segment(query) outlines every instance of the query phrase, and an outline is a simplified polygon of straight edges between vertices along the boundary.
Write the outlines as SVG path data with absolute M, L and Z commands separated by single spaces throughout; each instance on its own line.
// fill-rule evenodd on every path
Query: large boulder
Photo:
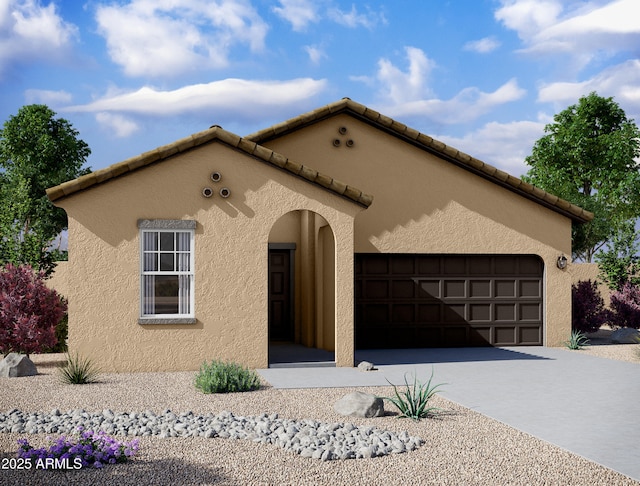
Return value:
M 15 377 L 32 376 L 37 374 L 37 370 L 35 365 L 27 356 L 17 353 L 9 353 L 0 363 L 0 377 Z
M 611 342 L 614 344 L 634 344 L 640 342 L 640 332 L 638 329 L 630 328 L 621 328 L 612 332 L 611 337 Z
M 334 411 L 340 415 L 349 416 L 354 416 L 367 418 L 384 416 L 384 406 L 382 398 L 359 391 L 355 391 L 348 394 L 343 397 L 334 404 Z

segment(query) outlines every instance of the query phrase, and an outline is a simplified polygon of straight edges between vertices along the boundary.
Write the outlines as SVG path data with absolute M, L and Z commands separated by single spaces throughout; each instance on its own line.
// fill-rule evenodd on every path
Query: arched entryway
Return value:
M 269 302 L 269 366 L 335 366 L 336 279 L 335 268 L 336 264 L 335 237 L 330 225 L 322 216 L 312 211 L 299 210 L 286 213 L 273 225 L 269 237 L 269 266 L 268 270 L 269 288 L 268 296 Z

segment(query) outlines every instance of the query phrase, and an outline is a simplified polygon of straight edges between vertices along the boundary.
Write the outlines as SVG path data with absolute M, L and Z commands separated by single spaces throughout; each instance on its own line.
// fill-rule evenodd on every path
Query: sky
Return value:
M 516 176 L 526 173 L 525 158 L 554 115 L 593 91 L 616 100 L 629 116 L 640 123 L 640 0 L 364 0 L 0 0 L 0 124 L 26 104 L 45 104 L 71 123 L 92 151 L 87 163 L 94 171 L 216 125 L 243 136 L 340 99 L 345 96 Z

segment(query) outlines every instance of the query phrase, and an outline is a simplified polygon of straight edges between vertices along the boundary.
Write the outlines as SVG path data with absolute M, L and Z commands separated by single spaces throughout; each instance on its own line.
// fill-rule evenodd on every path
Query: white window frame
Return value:
M 196 322 L 195 315 L 195 230 L 196 222 L 192 220 L 138 220 L 140 247 L 140 299 L 139 324 L 192 324 Z M 186 311 L 173 314 L 154 314 L 146 312 L 145 305 L 145 286 L 146 276 L 178 276 L 188 279 L 188 303 L 182 302 L 188 306 Z M 159 259 L 162 253 L 174 253 L 173 261 L 178 262 L 177 256 L 181 253 L 176 246 L 175 235 L 173 250 L 166 252 L 161 250 L 159 245 L 153 250 L 145 249 L 145 235 L 150 233 L 184 233 L 189 235 L 188 270 L 179 270 L 175 268 L 170 271 L 163 271 L 159 269 L 153 271 L 145 270 L 144 266 L 145 260 L 145 255 L 157 253 Z

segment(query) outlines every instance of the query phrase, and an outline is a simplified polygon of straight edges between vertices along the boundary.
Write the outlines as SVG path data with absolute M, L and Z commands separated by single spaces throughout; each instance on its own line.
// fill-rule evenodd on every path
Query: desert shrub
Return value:
M 77 353 L 73 356 L 67 355 L 66 364 L 59 368 L 60 378 L 63 383 L 68 384 L 85 384 L 97 382 L 97 376 L 99 372 L 97 368 L 89 358 L 81 358 Z
M 56 345 L 56 326 L 63 317 L 67 309 L 66 301 L 54 290 L 47 287 L 44 283 L 45 275 L 43 271 L 35 272 L 30 266 L 25 265 L 17 267 L 8 263 L 4 268 L 0 268 L 0 352 L 6 354 L 13 352 L 27 354 L 41 352 Z
M 211 363 L 203 363 L 195 378 L 195 386 L 203 392 L 207 394 L 214 393 L 219 393 L 240 392 L 256 390 L 260 387 L 260 378 L 257 372 L 248 369 L 236 363 L 213 360 Z
M 598 290 L 597 282 L 588 281 L 580 281 L 576 284 L 572 286 L 572 330 L 584 333 L 589 333 L 597 331 L 601 326 L 610 320 L 611 314 L 609 310 L 604 307 L 604 301 Z
M 418 381 L 415 375 L 412 386 L 408 383 L 406 373 L 404 377 L 405 381 L 405 389 L 401 394 L 398 390 L 396 386 L 389 382 L 393 386 L 395 395 L 394 397 L 381 397 L 385 400 L 388 400 L 396 406 L 400 412 L 399 418 L 410 418 L 417 421 L 423 418 L 427 418 L 436 414 L 440 409 L 429 405 L 429 402 L 437 392 L 439 387 L 443 384 L 432 385 L 432 381 L 434 372 L 432 368 L 432 373 L 427 383 L 424 384 Z
M 574 330 L 571 334 L 569 340 L 565 341 L 564 344 L 568 349 L 575 350 L 580 350 L 584 347 L 589 345 L 589 340 L 583 332 Z
M 612 316 L 611 323 L 613 327 L 628 327 L 637 329 L 640 328 L 640 287 L 629 282 L 626 282 L 621 289 L 611 294 L 611 302 L 610 306 L 612 310 Z

